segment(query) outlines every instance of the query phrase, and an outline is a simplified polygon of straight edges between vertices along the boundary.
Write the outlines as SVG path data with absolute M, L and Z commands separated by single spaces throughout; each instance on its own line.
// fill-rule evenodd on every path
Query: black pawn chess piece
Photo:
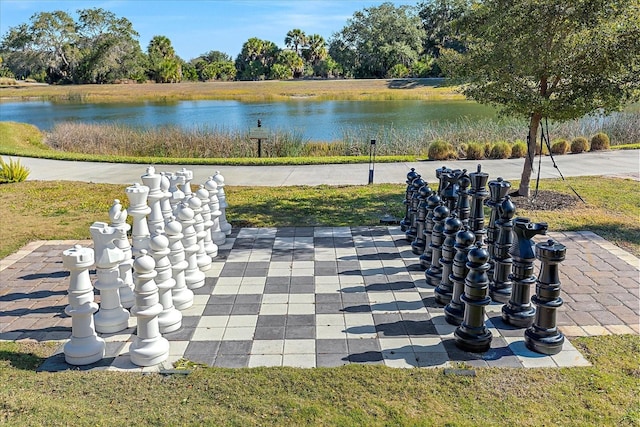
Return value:
M 433 212 L 436 207 L 440 206 L 441 200 L 437 193 L 433 192 L 427 199 L 426 203 L 427 203 L 425 223 L 424 229 L 425 247 L 423 254 L 419 258 L 421 267 L 426 270 L 430 267 L 432 259 L 431 238 L 434 224 L 433 217 Z
M 512 291 L 510 299 L 502 308 L 502 317 L 505 322 L 513 326 L 524 328 L 531 326 L 535 316 L 535 308 L 531 305 L 530 298 L 531 287 L 537 279 L 533 276 L 535 259 L 533 237 L 539 234 L 546 234 L 548 227 L 546 223 L 531 223 L 530 218 L 517 217 L 514 221 L 513 231 L 515 238 L 509 252 L 513 260 L 512 271 Z
M 560 296 L 561 286 L 559 276 L 559 264 L 565 259 L 566 251 L 565 246 L 553 240 L 539 243 L 535 246 L 536 257 L 541 263 L 540 271 L 536 285 L 536 294 L 531 298 L 532 302 L 537 308 L 534 323 L 525 332 L 524 337 L 526 346 L 533 351 L 544 354 L 553 355 L 561 352 L 564 341 L 564 335 L 557 329 L 556 318 L 556 310 L 564 303 Z
M 442 255 L 442 244 L 444 240 L 444 222 L 449 215 L 449 210 L 444 206 L 442 205 L 435 208 L 433 217 L 434 225 L 431 240 L 432 259 L 430 267 L 425 273 L 427 283 L 435 287 L 442 281 L 442 267 L 440 264 L 440 259 Z
M 486 200 L 485 205 L 490 208 L 489 222 L 486 229 L 486 242 L 485 240 L 490 257 L 489 261 L 490 267 L 489 273 L 490 282 L 492 282 L 493 278 L 495 251 L 495 243 L 498 237 L 498 233 L 499 231 L 496 225 L 496 222 L 498 218 L 498 207 L 504 200 L 511 186 L 510 181 L 506 181 L 501 177 L 499 177 L 495 180 L 491 180 L 488 185 L 489 189 L 490 197 Z
M 452 271 L 453 261 L 456 252 L 455 247 L 456 239 L 456 235 L 463 225 L 457 218 L 455 212 L 452 215 L 447 218 L 444 224 L 444 234 L 445 238 L 442 245 L 442 255 L 440 259 L 440 263 L 442 267 L 442 280 L 435 289 L 435 299 L 439 304 L 446 305 L 451 301 L 453 290 L 453 283 L 450 277 Z
M 404 218 L 400 221 L 401 231 L 406 232 L 410 225 L 409 212 L 410 205 L 413 188 L 412 184 L 413 180 L 420 177 L 420 174 L 417 173 L 413 167 L 407 175 L 406 181 L 407 185 L 405 195 L 405 199 L 403 202 L 405 206 L 405 214 Z
M 492 335 L 485 324 L 485 308 L 490 302 L 488 295 L 489 278 L 487 274 L 489 267 L 488 261 L 489 255 L 481 242 L 477 242 L 475 247 L 469 251 L 467 267 L 469 271 L 465 279 L 464 293 L 461 298 L 465 305 L 464 317 L 461 325 L 456 328 L 454 335 L 457 346 L 463 350 L 471 352 L 485 352 L 489 350 L 492 339 Z
M 496 221 L 496 226 L 498 229 L 498 236 L 494 246 L 494 262 L 493 279 L 490 284 L 489 293 L 492 300 L 503 304 L 508 302 L 510 298 L 512 289 L 511 273 L 513 260 L 508 253 L 513 241 L 513 235 L 512 233 L 513 223 L 512 219 L 515 213 L 516 208 L 509 196 L 506 196 L 504 201 L 497 206 L 499 217 Z
M 421 255 L 424 251 L 426 245 L 425 240 L 425 235 L 424 233 L 426 216 L 427 204 L 426 199 L 431 195 L 432 191 L 426 182 L 418 191 L 418 198 L 419 202 L 417 211 L 416 222 L 416 237 L 412 244 L 412 252 L 416 255 Z
M 420 202 L 419 189 L 427 183 L 419 177 L 412 182 L 413 189 L 411 197 L 409 212 L 409 227 L 405 233 L 406 239 L 410 244 L 416 239 L 417 235 L 417 215 L 419 203 Z
M 453 284 L 453 288 L 451 300 L 444 308 L 445 319 L 448 323 L 456 326 L 461 324 L 464 316 L 464 304 L 460 298 L 464 292 L 465 279 L 468 273 L 467 263 L 468 261 L 468 254 L 475 240 L 475 236 L 466 225 L 456 234 L 456 242 L 454 247 L 456 252 L 453 261 L 450 279 Z

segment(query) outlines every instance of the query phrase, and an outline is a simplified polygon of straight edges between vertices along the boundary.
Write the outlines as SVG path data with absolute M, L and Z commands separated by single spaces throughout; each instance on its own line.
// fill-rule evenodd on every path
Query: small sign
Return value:
M 251 139 L 256 139 L 267 140 L 268 138 L 268 134 L 269 134 L 266 128 L 258 127 L 253 127 L 255 128 L 250 128 L 249 137 Z

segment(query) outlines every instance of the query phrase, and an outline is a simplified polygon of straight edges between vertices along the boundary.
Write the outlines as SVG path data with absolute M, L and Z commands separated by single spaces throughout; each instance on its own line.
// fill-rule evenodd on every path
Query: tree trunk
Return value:
M 535 156 L 538 132 L 538 128 L 540 124 L 542 117 L 541 113 L 534 113 L 531 117 L 529 128 L 529 133 L 528 148 L 522 173 L 518 193 L 519 195 L 529 197 L 530 195 L 530 180 L 532 171 L 532 167 Z

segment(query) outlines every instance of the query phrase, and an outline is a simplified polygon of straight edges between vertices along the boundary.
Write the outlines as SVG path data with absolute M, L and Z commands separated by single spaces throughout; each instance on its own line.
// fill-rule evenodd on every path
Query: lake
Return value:
M 236 101 L 200 100 L 190 101 L 125 103 L 83 103 L 40 101 L 0 101 L 0 120 L 30 123 L 43 130 L 51 130 L 55 124 L 63 122 L 116 123 L 135 127 L 150 128 L 169 125 L 185 128 L 201 127 L 246 130 L 257 125 L 257 119 L 261 120 L 262 126 L 270 130 L 296 131 L 309 141 L 329 141 L 341 139 L 343 132 L 350 129 L 389 127 L 408 129 L 419 129 L 431 123 L 456 122 L 466 120 L 492 119 L 496 116 L 494 109 L 467 101 L 417 101 L 413 100 L 377 101 L 317 101 L 302 99 L 284 102 L 248 103 Z

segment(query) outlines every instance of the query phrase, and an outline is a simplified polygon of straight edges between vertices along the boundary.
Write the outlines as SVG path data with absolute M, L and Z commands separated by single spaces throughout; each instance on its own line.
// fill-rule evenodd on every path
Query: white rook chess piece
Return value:
M 189 207 L 194 211 L 194 227 L 196 234 L 198 249 L 196 254 L 197 264 L 198 268 L 203 272 L 208 270 L 211 268 L 212 258 L 205 252 L 204 240 L 206 236 L 204 221 L 201 213 L 202 211 L 202 202 L 194 193 L 188 200 Z
M 128 328 L 129 312 L 123 308 L 120 301 L 119 290 L 123 283 L 119 273 L 119 265 L 124 259 L 124 252 L 115 246 L 114 241 L 121 238 L 126 233 L 121 229 L 110 227 L 104 222 L 94 222 L 90 228 L 90 232 L 94 243 L 96 266 L 96 274 L 97 278 L 94 287 L 100 291 L 100 309 L 95 316 L 95 322 L 96 330 L 101 333 L 114 333 Z
M 175 281 L 175 285 L 172 290 L 172 294 L 174 306 L 179 310 L 187 309 L 193 305 L 194 295 L 192 291 L 186 287 L 185 272 L 188 266 L 185 256 L 185 252 L 182 243 L 183 236 L 182 231 L 182 225 L 173 216 L 166 225 L 165 228 L 166 235 L 169 240 L 170 248 L 169 258 L 172 270 L 172 277 Z
M 175 174 L 184 178 L 184 183 L 182 186 L 182 190 L 184 194 L 185 199 L 190 197 L 192 194 L 191 184 L 190 184 L 193 179 L 193 171 L 187 169 L 183 167 Z
M 65 361 L 72 365 L 85 365 L 97 362 L 103 358 L 105 353 L 105 343 L 103 339 L 97 336 L 95 329 L 93 315 L 98 310 L 98 306 L 94 301 L 94 293 L 89 274 L 89 269 L 94 263 L 94 253 L 92 249 L 77 245 L 73 248 L 63 251 L 63 266 L 70 271 L 70 276 L 68 292 L 69 305 L 65 309 L 65 313 L 72 317 L 72 335 L 70 339 L 64 346 Z
M 228 223 L 226 216 L 226 210 L 228 206 L 226 200 L 225 189 L 224 191 L 225 182 L 224 177 L 217 170 L 213 178 L 218 186 L 218 196 L 220 207 L 221 214 L 219 219 L 221 231 L 223 231 L 226 235 L 230 235 L 232 227 L 230 223 Z
M 172 296 L 172 289 L 175 285 L 175 281 L 172 277 L 172 268 L 168 256 L 170 252 L 168 238 L 164 235 L 157 235 L 151 238 L 150 245 L 151 255 L 155 262 L 155 270 L 157 274 L 155 281 L 158 288 L 159 297 L 159 301 L 163 308 L 161 313 L 158 315 L 159 329 L 161 333 L 167 333 L 175 331 L 181 327 L 182 317 L 182 313 L 175 308 Z
M 197 255 L 198 247 L 196 231 L 194 227 L 195 222 L 193 210 L 189 207 L 187 203 L 183 202 L 177 206 L 176 215 L 182 226 L 183 237 L 182 241 L 188 266 L 185 272 L 185 279 L 187 287 L 192 290 L 204 286 L 205 276 L 203 272 L 199 269 L 197 262 Z
M 220 228 L 219 218 L 221 214 L 218 196 L 218 186 L 212 176 L 205 182 L 205 188 L 209 193 L 209 206 L 212 223 L 212 226 L 210 230 L 212 240 L 217 245 L 223 245 L 226 240 L 226 235 Z
M 174 173 L 165 173 L 165 175 L 168 179 L 170 184 L 169 191 L 171 194 L 169 201 L 170 203 L 172 212 L 174 212 L 177 205 L 182 202 L 185 196 L 184 192 L 180 188 L 180 186 L 183 186 L 185 182 L 184 176 L 181 176 Z
M 160 334 L 158 316 L 162 311 L 162 306 L 159 302 L 158 288 L 154 280 L 157 274 L 155 270 L 155 263 L 152 257 L 148 255 L 146 250 L 142 250 L 140 255 L 135 259 L 133 267 L 134 271 L 134 276 L 136 303 L 132 309 L 132 314 L 137 317 L 137 333 L 130 347 L 131 362 L 139 366 L 151 366 L 156 365 L 166 360 L 169 354 L 169 342 Z
M 164 195 L 160 187 L 162 179 L 162 175 L 156 173 L 154 166 L 148 166 L 146 174 L 141 176 L 141 178 L 145 186 L 149 187 L 149 192 L 147 198 L 150 211 L 147 217 L 148 227 L 151 235 L 163 234 L 164 228 L 164 218 L 162 213 L 161 202 Z
M 112 206 L 109 211 L 109 216 L 111 220 L 110 227 L 121 229 L 125 232 L 120 238 L 114 241 L 115 246 L 122 250 L 124 255 L 124 259 L 119 265 L 119 275 L 123 282 L 119 290 L 121 303 L 124 308 L 131 308 L 134 303 L 133 285 L 132 276 L 132 267 L 133 263 L 131 246 L 126 234 L 130 230 L 131 226 L 126 223 L 127 215 L 127 210 L 123 209 L 119 200 L 115 199 Z
M 149 187 L 136 183 L 124 189 L 130 203 L 128 213 L 133 217 L 132 234 L 132 246 L 133 256 L 137 257 L 142 249 L 147 250 L 150 238 L 150 234 L 146 216 L 152 211 L 147 204 L 147 199 L 149 192 Z
M 218 253 L 218 246 L 212 241 L 211 229 L 213 225 L 209 203 L 210 202 L 208 190 L 201 184 L 199 188 L 196 192 L 196 196 L 201 200 L 201 213 L 203 220 L 203 225 L 205 234 L 204 237 L 204 249 L 207 255 L 211 258 L 215 258 Z

